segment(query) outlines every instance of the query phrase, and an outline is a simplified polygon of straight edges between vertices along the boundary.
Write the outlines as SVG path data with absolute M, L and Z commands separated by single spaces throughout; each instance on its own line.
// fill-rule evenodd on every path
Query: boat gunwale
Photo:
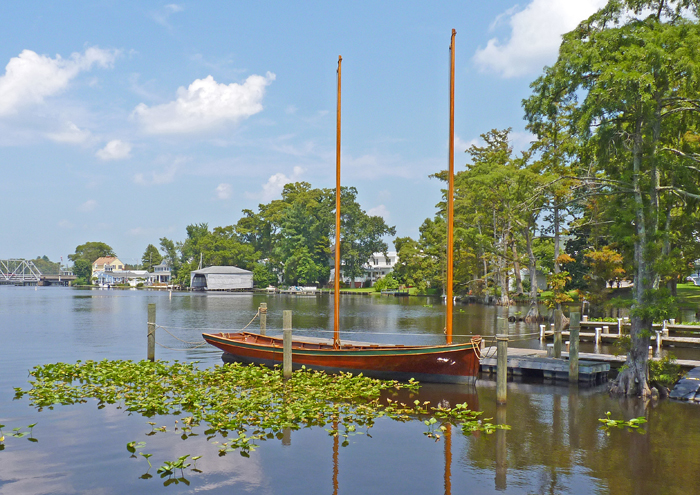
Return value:
M 293 341 L 292 353 L 299 354 L 323 355 L 327 354 L 336 355 L 367 355 L 384 354 L 411 355 L 448 353 L 475 350 L 479 341 L 472 341 L 465 343 L 459 343 L 432 345 L 425 346 L 421 345 L 408 346 L 400 345 L 345 345 L 335 349 L 332 344 L 297 341 Z M 282 350 L 282 338 L 270 336 L 264 336 L 248 332 L 236 332 L 228 333 L 223 332 L 216 334 L 202 333 L 205 340 L 211 340 L 219 343 L 251 349 L 257 349 L 272 352 L 278 352 Z M 246 342 L 242 340 L 225 337 L 225 335 L 236 335 L 251 336 L 257 338 L 261 337 L 270 342 Z M 318 348 L 305 348 L 304 345 L 319 346 Z

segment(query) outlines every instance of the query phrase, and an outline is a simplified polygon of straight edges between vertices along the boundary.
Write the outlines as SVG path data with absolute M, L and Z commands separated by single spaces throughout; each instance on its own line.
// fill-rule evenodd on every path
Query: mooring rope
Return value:
M 199 328 L 177 327 L 171 326 L 167 327 L 155 324 L 155 328 L 159 328 L 163 330 L 172 337 L 186 345 L 184 348 L 176 348 L 167 346 L 157 341 L 155 343 L 164 348 L 171 350 L 185 351 L 198 348 L 208 344 L 204 339 L 194 341 L 187 341 L 178 337 L 168 330 L 168 328 L 172 329 L 189 330 L 221 330 L 216 328 Z M 246 326 L 241 329 L 242 331 L 249 327 L 259 315 L 260 311 L 257 312 Z
M 190 341 L 184 340 L 173 334 L 169 329 L 174 330 L 188 330 L 221 332 L 231 330 L 211 327 L 186 327 L 157 325 L 156 323 L 155 328 L 159 328 L 163 330 L 173 338 L 183 343 L 187 347 L 181 348 L 173 348 L 156 341 L 156 344 L 164 348 L 172 350 L 187 350 L 199 348 L 207 344 L 205 340 Z M 479 359 L 490 358 L 496 354 L 496 345 L 497 335 L 481 336 L 482 340 L 491 342 L 483 351 L 477 346 L 473 347 Z M 398 336 L 425 337 L 434 337 L 436 334 L 426 333 L 409 333 L 358 331 L 341 330 L 341 334 L 383 335 Z M 540 332 L 533 332 L 531 333 L 507 335 L 509 342 L 518 342 L 527 341 L 540 336 Z M 333 333 L 333 330 L 309 329 L 295 329 L 294 332 Z M 260 308 L 246 325 L 238 331 L 244 331 L 249 327 L 261 313 Z M 454 337 L 475 337 L 471 334 L 453 334 Z

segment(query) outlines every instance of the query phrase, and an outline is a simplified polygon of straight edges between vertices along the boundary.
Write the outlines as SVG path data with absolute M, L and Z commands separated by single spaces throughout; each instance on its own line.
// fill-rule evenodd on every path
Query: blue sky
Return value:
M 185 1 L 176 3 L 98 0 L 62 2 L 4 0 L 0 5 L 0 171 L 2 223 L 0 258 L 48 256 L 53 260 L 64 259 L 85 241 L 102 241 L 112 246 L 123 261 L 136 264 L 149 243 L 157 245 L 160 236 L 182 241 L 189 223 L 207 222 L 210 227 L 234 224 L 243 210 L 277 198 L 285 182 L 304 180 L 316 187 L 334 187 L 336 70 L 338 55 L 343 55 L 342 182 L 358 188 L 360 204 L 370 213 L 382 215 L 400 236 L 417 236 L 421 222 L 434 214 L 441 184 L 427 176 L 446 167 L 448 135 L 448 49 L 452 27 L 456 30 L 456 170 L 466 164 L 465 148 L 488 129 L 513 127 L 513 148 L 524 149 L 531 137 L 525 132 L 521 102 L 544 65 L 555 62 L 560 36 L 604 4 L 604 0 L 550 0 L 471 2 L 241 2 Z

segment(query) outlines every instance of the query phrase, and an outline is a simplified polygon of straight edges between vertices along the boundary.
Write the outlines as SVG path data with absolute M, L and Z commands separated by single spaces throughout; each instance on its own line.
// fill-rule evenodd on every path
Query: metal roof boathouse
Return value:
M 253 289 L 253 272 L 233 266 L 213 266 L 202 269 L 191 271 L 190 286 L 192 290 L 219 291 L 245 291 Z

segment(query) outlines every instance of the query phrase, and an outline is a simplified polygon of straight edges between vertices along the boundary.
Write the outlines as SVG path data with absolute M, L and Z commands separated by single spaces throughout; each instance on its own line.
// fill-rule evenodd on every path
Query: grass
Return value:
M 677 289 L 677 302 L 680 307 L 689 308 L 696 308 L 700 307 L 700 286 L 696 286 L 691 283 L 684 283 L 682 284 L 678 284 Z

